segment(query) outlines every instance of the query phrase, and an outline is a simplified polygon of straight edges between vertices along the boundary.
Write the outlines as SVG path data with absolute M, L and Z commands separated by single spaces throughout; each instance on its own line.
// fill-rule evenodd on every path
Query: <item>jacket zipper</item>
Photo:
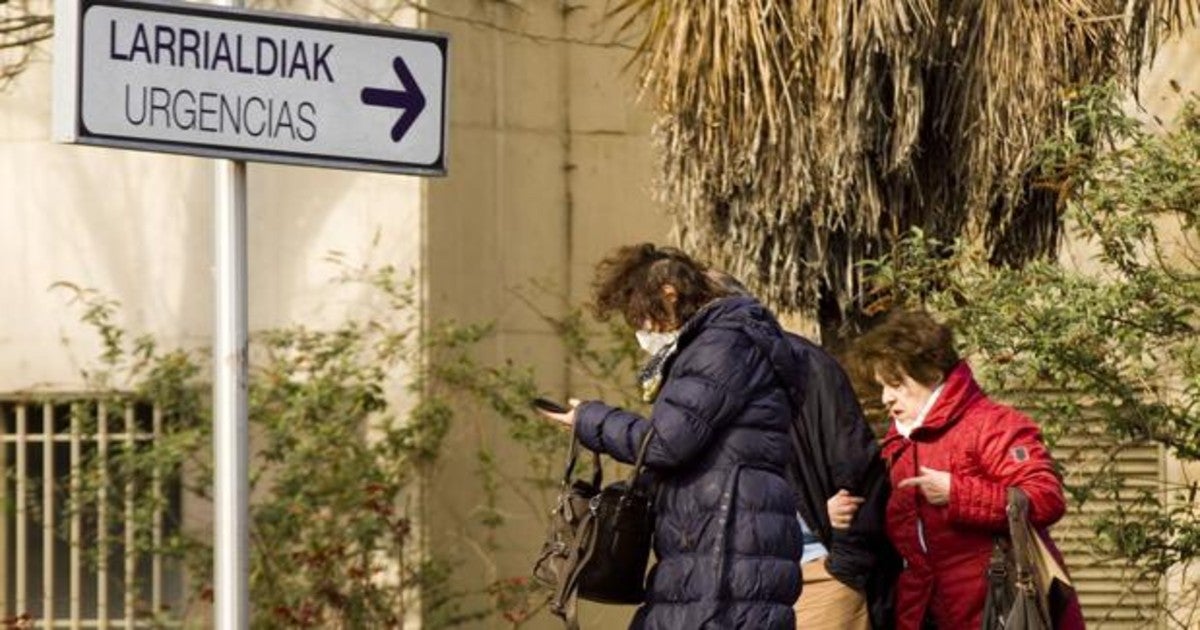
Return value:
M 916 525 L 916 533 L 920 548 L 923 553 L 928 554 L 928 548 L 925 537 L 924 526 L 921 511 L 922 494 L 918 488 L 915 499 Z M 920 475 L 920 460 L 918 454 L 918 443 L 910 440 L 912 447 L 914 466 L 914 474 Z

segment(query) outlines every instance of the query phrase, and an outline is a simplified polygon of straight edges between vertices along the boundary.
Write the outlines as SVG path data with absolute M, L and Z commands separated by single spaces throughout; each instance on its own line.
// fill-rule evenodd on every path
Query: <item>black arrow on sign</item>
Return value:
M 403 91 L 375 88 L 363 88 L 361 92 L 361 101 L 368 105 L 401 109 L 405 110 L 391 129 L 391 137 L 394 142 L 399 142 L 426 106 L 425 97 L 402 58 L 398 56 L 393 59 L 393 68 L 403 88 Z

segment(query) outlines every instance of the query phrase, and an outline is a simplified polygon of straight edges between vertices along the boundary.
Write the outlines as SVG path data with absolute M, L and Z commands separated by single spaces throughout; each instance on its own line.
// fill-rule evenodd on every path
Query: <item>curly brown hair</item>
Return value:
M 887 384 L 898 384 L 906 374 L 929 388 L 941 382 L 961 359 L 954 347 L 953 332 L 949 327 L 938 322 L 925 311 L 901 311 L 891 312 L 882 323 L 870 330 L 855 342 L 852 355 L 861 378 L 865 383 L 877 375 Z
M 598 319 L 607 320 L 613 313 L 620 313 L 631 327 L 640 329 L 647 320 L 671 328 L 680 327 L 708 302 L 729 293 L 708 276 L 708 267 L 679 250 L 671 247 L 658 247 L 650 243 L 622 246 L 597 264 L 593 281 L 593 309 Z M 678 295 L 673 311 L 664 299 L 662 290 L 665 285 L 671 285 Z

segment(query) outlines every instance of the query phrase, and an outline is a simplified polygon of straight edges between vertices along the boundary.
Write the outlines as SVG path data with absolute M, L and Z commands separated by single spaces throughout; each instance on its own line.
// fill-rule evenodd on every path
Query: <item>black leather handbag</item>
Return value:
M 647 433 L 640 446 L 637 461 L 628 479 L 603 487 L 599 455 L 592 453 L 592 476 L 590 481 L 572 479 L 580 448 L 577 440 L 572 441 L 559 497 L 553 510 L 547 540 L 534 567 L 534 579 L 553 590 L 550 606 L 552 612 L 561 617 L 569 628 L 578 628 L 575 618 L 576 597 L 608 604 L 635 604 L 643 602 L 645 597 L 644 582 L 654 524 L 652 497 L 642 478 L 644 458 L 652 431 Z

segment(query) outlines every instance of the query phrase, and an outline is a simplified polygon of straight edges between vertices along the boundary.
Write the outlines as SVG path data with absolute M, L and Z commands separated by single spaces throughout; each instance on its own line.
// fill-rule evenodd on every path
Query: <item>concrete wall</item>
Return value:
M 603 16 L 605 2 L 488 2 L 459 0 L 429 3 L 428 26 L 452 34 L 450 178 L 429 181 L 424 267 L 429 319 L 496 320 L 498 334 L 480 351 L 482 361 L 511 361 L 535 367 L 540 386 L 549 394 L 564 399 L 569 386 L 562 351 L 555 335 L 514 293 L 524 287 L 547 313 L 561 313 L 566 302 L 585 299 L 593 265 L 615 245 L 645 240 L 666 241 L 669 223 L 649 198 L 654 156 L 648 137 L 650 117 L 633 103 L 634 72 L 622 70 L 632 54 L 628 48 L 603 45 L 615 37 Z M 463 557 L 467 588 L 478 588 L 500 577 L 527 576 L 543 537 L 542 515 L 524 507 L 514 494 L 503 491 L 500 499 L 507 521 L 497 553 L 485 553 L 475 546 L 483 532 L 471 519 L 482 500 L 473 453 L 481 444 L 492 449 L 511 475 L 520 475 L 525 466 L 521 450 L 505 439 L 501 425 L 484 419 L 476 426 L 462 425 L 451 437 L 439 476 L 431 481 L 429 529 L 433 550 Z M 584 627 L 623 627 L 631 608 L 608 609 L 585 604 L 580 612 Z M 555 286 L 548 294 L 528 290 L 531 280 Z M 537 627 L 557 627 L 548 618 Z
M 391 21 L 450 33 L 451 107 L 447 178 L 429 179 L 255 164 L 249 166 L 249 222 L 250 324 L 252 332 L 300 321 L 312 326 L 331 325 L 368 303 L 364 291 L 330 283 L 338 269 L 322 260 L 330 250 L 419 272 L 427 320 L 496 321 L 498 333 L 480 349 L 480 360 L 533 365 L 545 392 L 565 397 L 569 383 L 558 339 L 511 290 L 539 280 L 555 288 L 538 298 L 552 314 L 586 296 L 592 265 L 615 244 L 667 238 L 668 223 L 648 193 L 653 170 L 648 115 L 633 103 L 633 74 L 623 70 L 632 50 L 617 44 L 602 2 L 431 0 L 425 10 L 403 9 Z M 27 71 L 0 98 L 0 391 L 77 391 L 86 388 L 79 369 L 95 365 L 99 341 L 64 293 L 47 289 L 60 280 L 95 289 L 122 303 L 117 322 L 136 334 L 150 333 L 166 346 L 207 347 L 212 331 L 212 166 L 198 158 L 54 144 L 50 142 L 51 64 L 48 41 Z M 482 498 L 473 455 L 479 445 L 492 447 L 513 475 L 524 471 L 519 451 L 486 419 L 453 434 L 441 474 L 431 482 L 429 531 L 434 552 L 468 549 L 463 543 L 479 532 L 468 523 Z M 527 575 L 543 534 L 539 514 L 513 506 L 496 554 L 462 554 L 461 585 L 475 590 L 500 577 Z M 378 20 L 389 1 L 335 4 L 307 0 L 270 2 L 260 6 L 335 17 Z M 588 626 L 622 624 L 630 609 L 612 612 L 585 605 L 582 614 Z M 187 508 L 194 527 L 206 528 L 207 511 L 194 505 Z M 500 498 L 506 509 L 519 503 L 508 493 Z

